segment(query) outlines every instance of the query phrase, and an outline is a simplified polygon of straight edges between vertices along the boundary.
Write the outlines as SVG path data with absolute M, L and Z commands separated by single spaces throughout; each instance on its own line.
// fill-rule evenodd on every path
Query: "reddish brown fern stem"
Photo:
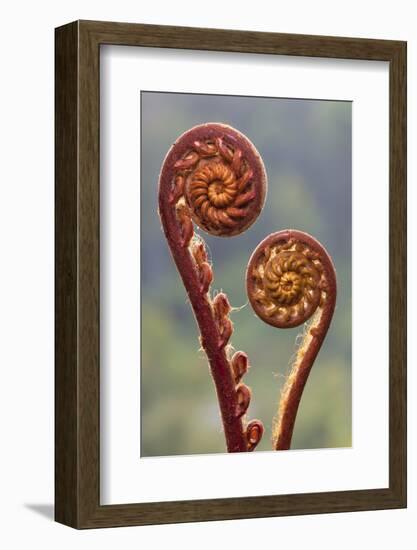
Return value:
M 290 448 L 296 418 L 302 394 L 312 367 L 322 345 L 330 325 L 335 307 L 337 290 L 335 269 L 332 260 L 321 244 L 310 235 L 296 230 L 285 230 L 270 235 L 257 247 L 250 260 L 247 272 L 247 290 L 250 301 L 258 316 L 267 323 L 278 328 L 288 328 L 298 326 L 311 319 L 299 348 L 289 376 L 282 391 L 273 437 L 273 445 L 276 450 L 286 450 Z
M 228 358 L 228 345 L 233 329 L 229 314 L 231 307 L 225 294 L 221 293 L 211 300 L 209 289 L 214 275 L 208 261 L 204 241 L 194 234 L 193 221 L 206 231 L 217 236 L 233 236 L 242 232 L 254 222 L 262 209 L 266 190 L 266 178 L 263 164 L 257 151 L 247 138 L 234 129 L 226 125 L 210 123 L 195 127 L 180 136 L 168 152 L 162 167 L 159 182 L 159 212 L 165 236 L 186 290 L 201 334 L 200 340 L 209 360 L 210 368 L 217 392 L 228 452 L 244 452 L 253 450 L 261 438 L 264 429 L 260 421 L 254 420 L 245 427 L 242 420 L 248 408 L 251 395 L 250 389 L 240 381 L 248 367 L 247 355 L 240 351 Z

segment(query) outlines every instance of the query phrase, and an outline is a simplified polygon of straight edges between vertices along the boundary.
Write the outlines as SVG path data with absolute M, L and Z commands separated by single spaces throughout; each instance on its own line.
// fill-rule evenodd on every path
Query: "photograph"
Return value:
M 417 286 L 417 144 L 417 11 L 414 2 L 351 2 L 341 5 L 325 0 L 190 3 L 185 0 L 143 2 L 84 0 L 41 3 L 22 0 L 2 3 L 2 173 L 1 366 L 1 511 L 0 550 L 250 550 L 271 544 L 281 550 L 411 550 L 416 543 L 417 487 L 414 466 L 417 454 Z
M 55 521 L 79 529 L 280 517 L 391 509 L 407 507 L 406 352 L 406 233 L 407 41 L 384 38 L 288 33 L 78 19 L 55 29 L 55 499 Z
M 140 91 L 141 174 L 140 199 L 141 329 L 140 341 L 141 457 L 203 454 L 231 452 L 347 448 L 352 445 L 352 101 Z

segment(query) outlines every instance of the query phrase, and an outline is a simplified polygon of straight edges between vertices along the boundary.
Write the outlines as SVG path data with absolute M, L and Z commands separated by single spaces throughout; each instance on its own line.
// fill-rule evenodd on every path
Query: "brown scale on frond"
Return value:
M 254 450 L 260 441 L 264 432 L 264 428 L 262 422 L 256 419 L 249 422 L 246 428 L 247 447 L 248 453 Z

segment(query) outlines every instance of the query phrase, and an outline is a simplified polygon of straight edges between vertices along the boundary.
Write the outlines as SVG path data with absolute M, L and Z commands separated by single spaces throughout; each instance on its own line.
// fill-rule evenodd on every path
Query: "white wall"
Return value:
M 266 544 L 278 547 L 335 549 L 354 548 L 416 548 L 417 488 L 416 477 L 417 425 L 417 339 L 413 333 L 417 329 L 415 281 L 417 277 L 417 192 L 414 184 L 416 180 L 417 118 L 417 21 L 412 2 L 401 0 L 393 2 L 302 0 L 287 2 L 259 0 L 246 6 L 237 0 L 196 2 L 154 0 L 150 2 L 79 0 L 52 3 L 11 0 L 1 8 L 0 121 L 1 158 L 0 243 L 1 258 L 0 279 L 0 344 L 2 379 L 0 386 L 0 417 L 2 440 L 0 455 L 0 545 L 7 549 L 31 547 L 54 549 L 90 548 L 93 543 L 98 548 L 158 548 L 168 544 L 171 548 L 222 548 L 228 544 L 243 548 Z M 149 23 L 409 40 L 409 51 L 409 255 L 409 324 L 410 328 L 409 363 L 409 507 L 405 510 L 257 520 L 77 532 L 52 522 L 53 482 L 53 155 L 54 27 L 78 18 Z

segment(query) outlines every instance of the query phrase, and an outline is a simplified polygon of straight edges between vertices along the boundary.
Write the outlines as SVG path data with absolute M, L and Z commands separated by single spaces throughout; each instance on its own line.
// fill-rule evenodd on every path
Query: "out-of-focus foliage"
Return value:
M 268 175 L 269 187 L 265 207 L 257 222 L 245 234 L 228 239 L 211 237 L 204 234 L 214 266 L 213 292 L 224 290 L 235 310 L 232 314 L 235 330 L 231 340 L 233 347 L 247 352 L 252 366 L 244 381 L 254 390 L 248 418 L 259 418 L 264 422 L 266 433 L 257 450 L 271 450 L 270 442 L 272 419 L 276 412 L 280 389 L 288 371 L 297 336 L 303 329 L 276 330 L 258 319 L 248 304 L 245 289 L 245 273 L 248 260 L 255 247 L 267 234 L 286 228 L 295 228 L 312 234 L 327 248 L 335 263 L 338 279 L 337 309 L 327 338 L 314 366 L 305 390 L 297 419 L 292 446 L 300 449 L 351 446 L 351 103 L 343 102 L 198 95 L 145 92 L 141 95 L 142 131 L 141 162 L 141 275 L 142 302 L 141 367 L 141 456 L 225 452 L 225 445 L 215 392 L 204 353 L 199 348 L 198 333 L 191 309 L 162 232 L 157 211 L 157 187 L 160 168 L 167 151 L 178 136 L 192 126 L 206 122 L 221 122 L 229 124 L 246 134 L 262 155 Z

